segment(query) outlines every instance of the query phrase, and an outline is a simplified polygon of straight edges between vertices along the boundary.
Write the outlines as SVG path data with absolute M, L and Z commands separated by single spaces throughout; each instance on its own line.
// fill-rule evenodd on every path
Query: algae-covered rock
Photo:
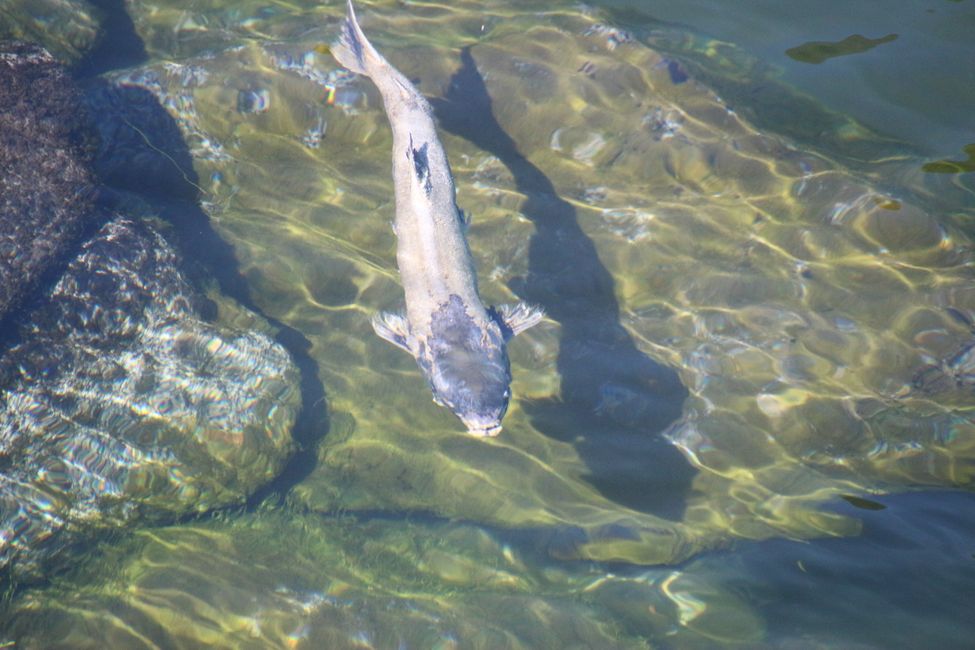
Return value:
M 99 12 L 85 0 L 6 0 L 0 7 L 0 39 L 16 39 L 38 43 L 48 50 L 60 61 L 68 65 L 75 64 L 94 48 L 102 36 Z
M 92 201 L 95 180 L 91 169 L 92 141 L 87 132 L 78 90 L 63 68 L 48 52 L 36 45 L 17 42 L 0 43 L 0 319 L 37 287 L 42 275 L 58 263 L 69 248 L 76 244 L 84 229 L 93 222 Z
M 62 277 L 20 326 L 19 341 L 0 360 L 0 450 L 4 463 L 0 481 L 0 566 L 11 564 L 17 575 L 30 574 L 80 534 L 133 522 L 174 516 L 241 502 L 252 490 L 276 476 L 290 449 L 290 430 L 297 406 L 297 372 L 285 350 L 261 333 L 228 330 L 202 320 L 195 306 L 200 300 L 177 269 L 175 252 L 158 233 L 132 220 L 114 219 L 87 242 Z
M 44 50 L 34 45 L 10 43 L 0 48 L 0 245 L 0 317 L 4 326 L 0 356 L 0 567 L 20 578 L 36 576 L 71 545 L 97 530 L 173 517 L 237 503 L 278 474 L 291 450 L 290 430 L 298 410 L 298 372 L 286 351 L 262 332 L 227 328 L 204 319 L 206 302 L 183 277 L 175 250 L 148 224 L 117 216 L 92 235 L 105 213 L 93 205 L 95 137 L 89 132 L 79 94 L 62 67 Z M 103 131 L 99 151 L 105 151 L 112 133 Z

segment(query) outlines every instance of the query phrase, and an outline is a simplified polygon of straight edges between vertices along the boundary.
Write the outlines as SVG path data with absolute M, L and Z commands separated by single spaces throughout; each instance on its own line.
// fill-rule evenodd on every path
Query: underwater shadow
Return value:
M 125 7 L 125 0 L 88 0 L 88 3 L 102 12 L 101 29 L 102 33 L 95 47 L 76 64 L 73 71 L 76 77 L 91 77 L 107 71 L 139 65 L 149 59 L 143 41 L 136 31 L 134 24 Z
M 685 497 L 695 472 L 680 452 L 660 435 L 680 415 L 687 392 L 674 371 L 653 361 L 637 348 L 631 336 L 621 324 L 613 277 L 599 259 L 595 246 L 578 223 L 575 209 L 559 196 L 549 177 L 523 155 L 495 118 L 487 89 L 468 46 L 461 53 L 462 66 L 452 77 L 443 98 L 430 98 L 441 127 L 497 157 L 513 175 L 517 190 L 526 196 L 520 210 L 536 227 L 529 246 L 528 276 L 512 281 L 509 287 L 522 299 L 539 305 L 562 327 L 557 366 L 561 379 L 560 398 L 523 403 L 535 426 L 548 437 L 574 443 L 590 472 L 585 479 L 606 497 L 625 506 L 672 520 L 682 519 Z
M 276 331 L 275 340 L 287 349 L 300 372 L 301 407 L 291 433 L 298 448 L 280 474 L 248 499 L 248 507 L 255 507 L 270 497 L 282 500 L 289 490 L 312 472 L 317 462 L 317 446 L 329 429 L 325 392 L 317 364 L 310 355 L 311 343 L 301 332 L 266 314 L 254 301 L 233 249 L 214 229 L 209 216 L 200 205 L 201 188 L 192 165 L 192 157 L 176 122 L 149 90 L 135 85 L 112 85 L 100 79 L 90 80 L 86 95 L 92 120 L 102 137 L 96 167 L 100 180 L 110 189 L 101 196 L 105 210 L 124 203 L 126 193 L 135 193 L 173 227 L 173 235 L 190 273 L 198 282 L 213 278 L 222 292 L 267 321 Z M 203 305 L 202 314 L 210 319 L 216 316 L 215 305 Z

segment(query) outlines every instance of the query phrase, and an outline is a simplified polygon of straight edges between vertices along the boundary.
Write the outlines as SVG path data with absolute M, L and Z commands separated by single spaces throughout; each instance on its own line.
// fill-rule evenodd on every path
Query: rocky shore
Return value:
M 0 43 L 0 229 L 0 543 L 0 572 L 19 580 L 37 578 L 71 558 L 71 552 L 105 534 L 143 523 L 162 521 L 240 503 L 279 473 L 292 452 L 291 430 L 300 406 L 299 373 L 287 351 L 263 331 L 224 324 L 218 307 L 187 279 L 180 256 L 153 221 L 142 214 L 125 214 L 122 207 L 138 201 L 99 202 L 100 182 L 97 157 L 120 152 L 88 119 L 81 93 L 66 71 L 45 49 L 21 42 Z

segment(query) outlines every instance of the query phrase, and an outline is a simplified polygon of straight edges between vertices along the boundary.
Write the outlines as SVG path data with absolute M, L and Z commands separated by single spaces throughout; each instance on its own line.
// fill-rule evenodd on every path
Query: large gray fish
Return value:
M 378 335 L 413 355 L 432 389 L 434 401 L 452 410 L 465 424 L 469 433 L 479 436 L 497 436 L 510 399 L 510 367 L 505 344 L 511 337 L 541 321 L 542 310 L 522 303 L 486 309 L 478 296 L 476 272 L 464 234 L 466 224 L 456 204 L 453 180 L 446 154 L 436 132 L 432 108 L 420 92 L 373 47 L 363 34 L 349 0 L 348 14 L 337 42 L 332 47 L 333 56 L 348 70 L 370 77 L 380 92 L 393 134 L 393 175 L 395 191 L 395 231 L 398 239 L 397 260 L 405 295 L 406 313 L 378 313 L 371 322 Z

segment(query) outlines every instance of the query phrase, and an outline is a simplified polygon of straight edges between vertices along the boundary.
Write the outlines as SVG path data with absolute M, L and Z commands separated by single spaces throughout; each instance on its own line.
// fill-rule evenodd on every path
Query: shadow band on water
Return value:
M 200 205 L 198 179 L 192 165 L 192 158 L 173 119 L 148 90 L 137 86 L 111 86 L 98 80 L 98 92 L 107 93 L 121 117 L 116 136 L 120 142 L 145 148 L 136 155 L 124 155 L 125 162 L 138 161 L 138 165 L 124 164 L 102 172 L 104 181 L 128 192 L 135 192 L 155 209 L 161 217 L 174 226 L 180 250 L 193 271 L 216 280 L 221 292 L 267 321 L 276 331 L 275 340 L 287 349 L 300 372 L 301 407 L 293 431 L 293 437 L 298 449 L 278 477 L 252 495 L 248 502 L 250 506 L 256 506 L 272 495 L 280 498 L 312 472 L 317 462 L 316 447 L 329 430 L 325 393 L 316 361 L 310 356 L 311 343 L 301 332 L 266 314 L 254 301 L 233 249 L 214 229 L 209 217 Z
M 590 471 L 587 480 L 606 497 L 624 506 L 672 520 L 682 519 L 685 497 L 695 472 L 680 452 L 660 435 L 680 415 L 687 392 L 674 371 L 653 361 L 638 349 L 620 321 L 613 278 L 599 258 L 594 245 L 579 224 L 574 207 L 559 197 L 551 180 L 522 153 L 494 117 L 490 97 L 469 48 L 461 51 L 461 68 L 453 75 L 443 98 L 430 98 L 441 128 L 463 138 L 499 159 L 513 175 L 517 190 L 526 196 L 521 211 L 536 227 L 529 246 L 529 268 L 527 277 L 511 281 L 510 288 L 524 300 L 543 306 L 548 316 L 562 325 L 557 367 L 561 380 L 560 399 L 535 401 L 523 405 L 538 429 L 551 438 L 574 443 Z
M 145 48 L 121 0 L 93 0 L 93 4 L 105 11 L 104 34 L 98 47 L 76 67 L 75 72 L 85 86 L 89 97 L 97 97 L 100 109 L 108 109 L 109 117 L 92 115 L 93 122 L 103 119 L 114 120 L 111 146 L 121 150 L 118 159 L 102 156 L 97 169 L 101 182 L 118 190 L 137 194 L 174 227 L 185 260 L 217 281 L 221 291 L 271 324 L 276 330 L 275 340 L 287 349 L 300 372 L 301 405 L 292 434 L 298 449 L 278 476 L 248 499 L 248 507 L 256 507 L 269 497 L 283 499 L 289 490 L 312 472 L 317 462 L 317 445 L 329 430 L 325 392 L 316 363 L 309 353 L 312 344 L 302 333 L 263 312 L 253 299 L 233 249 L 214 229 L 209 217 L 200 204 L 200 188 L 190 152 L 175 121 L 150 91 L 135 85 L 114 86 L 95 76 L 104 72 L 139 65 L 148 59 Z M 111 211 L 120 196 L 109 190 L 102 193 L 100 208 Z
M 79 77 L 92 77 L 107 71 L 129 67 L 144 63 L 148 58 L 144 43 L 136 31 L 131 18 L 126 10 L 124 0 L 87 0 L 89 4 L 101 10 L 103 18 L 101 25 L 103 33 L 95 48 L 84 57 L 75 67 L 74 73 Z

